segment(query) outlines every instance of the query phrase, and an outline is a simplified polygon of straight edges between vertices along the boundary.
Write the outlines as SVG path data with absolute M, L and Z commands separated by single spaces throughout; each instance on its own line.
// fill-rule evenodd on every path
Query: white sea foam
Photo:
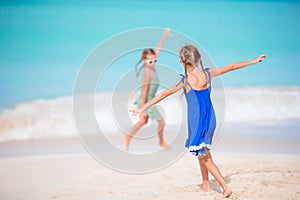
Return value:
M 226 122 L 250 122 L 258 124 L 263 123 L 276 123 L 284 121 L 295 120 L 300 120 L 300 87 L 246 87 L 244 88 L 226 88 L 225 92 L 226 96 Z
M 51 137 L 63 137 L 74 136 L 76 133 L 76 128 L 73 116 L 73 96 L 69 96 L 46 100 L 36 100 L 19 104 L 14 108 L 4 110 L 0 116 L 0 141 L 18 140 L 22 140 Z M 225 109 L 226 123 L 250 123 L 255 125 L 259 125 L 263 123 L 274 124 L 291 120 L 300 120 L 300 87 L 247 87 L 243 88 L 225 88 L 226 100 Z M 132 125 L 139 118 L 130 117 L 129 109 L 134 108 L 133 102 L 137 95 L 135 93 L 131 98 L 119 92 L 112 97 L 112 92 L 103 92 L 95 95 L 94 113 L 99 126 L 104 133 L 110 133 L 120 131 L 120 128 L 129 130 Z M 159 104 L 163 111 L 167 125 L 174 126 L 179 123 L 185 123 L 186 119 L 182 118 L 185 108 L 182 109 L 185 105 L 184 97 L 180 98 L 180 94 L 166 99 Z M 83 111 L 87 108 L 84 99 L 79 109 Z M 214 95 L 214 102 L 220 101 L 221 96 Z M 216 106 L 217 113 L 220 108 Z M 87 127 L 89 119 L 86 119 Z M 89 98 L 94 97 L 89 94 Z

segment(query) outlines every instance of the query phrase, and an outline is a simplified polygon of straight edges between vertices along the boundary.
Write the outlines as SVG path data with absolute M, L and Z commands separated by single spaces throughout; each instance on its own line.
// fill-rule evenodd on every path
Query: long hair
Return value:
M 181 60 L 184 66 L 185 74 L 185 79 L 184 86 L 186 89 L 188 77 L 187 68 L 187 66 L 190 65 L 198 67 L 198 64 L 200 64 L 202 70 L 205 75 L 206 79 L 205 85 L 203 86 L 207 87 L 208 81 L 208 77 L 207 73 L 206 73 L 202 62 L 201 55 L 196 47 L 192 45 L 186 45 L 180 49 L 179 54 Z

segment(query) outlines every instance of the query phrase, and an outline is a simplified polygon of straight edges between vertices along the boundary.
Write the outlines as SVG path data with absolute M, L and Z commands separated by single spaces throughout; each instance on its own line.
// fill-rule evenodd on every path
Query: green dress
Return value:
M 157 74 L 155 73 L 152 79 L 149 83 L 148 91 L 146 99 L 146 103 L 147 102 L 154 98 L 158 87 L 159 85 L 159 80 Z M 163 119 L 162 115 L 159 111 L 156 105 L 154 105 L 150 107 L 146 110 L 147 115 L 153 120 L 158 120 Z M 142 89 L 139 97 L 135 102 L 135 106 L 136 104 L 139 108 L 141 104 L 142 93 Z

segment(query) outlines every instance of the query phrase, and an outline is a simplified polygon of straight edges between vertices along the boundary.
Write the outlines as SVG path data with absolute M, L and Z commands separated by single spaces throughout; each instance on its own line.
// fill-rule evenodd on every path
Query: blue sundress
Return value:
M 187 81 L 187 86 L 191 88 L 188 92 L 184 87 L 184 93 L 186 98 L 188 110 L 188 138 L 186 139 L 185 146 L 187 150 L 191 153 L 196 156 L 202 156 L 206 155 L 205 149 L 211 150 L 212 144 L 212 140 L 216 126 L 216 119 L 214 109 L 211 100 L 210 96 L 211 92 L 211 86 L 210 73 L 208 68 L 204 69 L 207 72 L 209 79 L 208 78 L 209 87 L 203 90 L 197 90 L 193 89 Z M 183 83 L 185 78 L 184 75 L 180 74 L 181 78 L 181 83 Z

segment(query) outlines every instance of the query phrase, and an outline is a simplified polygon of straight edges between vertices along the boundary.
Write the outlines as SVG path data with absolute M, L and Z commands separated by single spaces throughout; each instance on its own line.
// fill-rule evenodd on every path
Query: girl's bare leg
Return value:
M 141 118 L 139 122 L 134 125 L 128 135 L 126 135 L 123 139 L 125 145 L 125 149 L 127 152 L 129 148 L 129 144 L 132 137 L 143 125 L 147 124 L 148 120 L 148 118 L 150 117 L 146 116 L 142 118 Z
M 228 197 L 232 194 L 232 190 L 231 189 L 226 183 L 219 169 L 215 164 L 212 159 L 211 155 L 209 151 L 207 151 L 207 155 L 200 159 L 205 166 L 208 171 L 213 175 L 216 180 L 221 186 L 223 189 L 223 196 L 224 198 Z
M 210 192 L 209 178 L 208 171 L 208 170 L 201 159 L 201 157 L 198 157 L 199 164 L 200 166 L 201 172 L 203 183 L 201 189 L 206 192 Z
M 165 122 L 163 119 L 157 121 L 158 123 L 158 130 L 159 144 L 160 146 L 166 149 L 167 149 L 171 148 L 164 142 L 163 135 L 163 131 L 165 126 Z

